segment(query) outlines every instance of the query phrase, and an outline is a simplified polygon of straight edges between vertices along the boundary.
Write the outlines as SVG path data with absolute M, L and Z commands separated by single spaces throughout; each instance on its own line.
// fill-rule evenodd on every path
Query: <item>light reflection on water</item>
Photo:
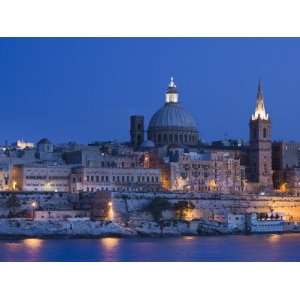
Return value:
M 27 248 L 31 250 L 35 250 L 39 249 L 42 245 L 43 244 L 43 240 L 42 239 L 32 238 L 28 238 L 24 240 L 23 241 L 23 242 L 26 247 Z
M 186 240 L 193 240 L 198 237 L 195 236 L 184 236 L 183 239 Z
M 101 238 L 100 241 L 101 244 L 105 249 L 110 250 L 114 248 L 119 244 L 119 240 L 120 240 L 119 238 L 111 237 L 103 237 L 105 238 Z
M 268 239 L 271 243 L 275 243 L 280 242 L 280 239 L 281 235 L 279 234 L 270 234 Z
M 95 239 L 44 239 L 0 240 L 0 261 L 300 261 L 300 234 L 266 234 L 264 235 L 251 235 L 247 236 L 243 235 L 219 236 L 193 236 L 166 238 L 122 238 L 110 237 Z

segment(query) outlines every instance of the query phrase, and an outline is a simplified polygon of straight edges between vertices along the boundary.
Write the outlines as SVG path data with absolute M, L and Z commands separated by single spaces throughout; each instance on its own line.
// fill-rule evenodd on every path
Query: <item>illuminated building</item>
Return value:
M 10 184 L 10 174 L 8 165 L 2 165 L 4 166 L 0 166 L 0 191 L 5 191 L 9 190 Z
M 30 142 L 27 142 L 23 140 L 17 140 L 15 144 L 15 147 L 18 149 L 23 149 L 21 150 L 28 148 L 26 149 L 30 148 L 34 148 L 34 143 Z
M 35 164 L 25 164 L 23 165 L 15 165 L 12 170 L 12 182 L 15 183 L 15 190 L 20 191 L 59 192 L 69 192 L 69 178 L 71 167 L 64 165 Z
M 194 146 L 198 144 L 199 136 L 197 125 L 192 115 L 184 109 L 179 100 L 179 93 L 172 77 L 166 93 L 164 106 L 157 111 L 152 117 L 149 123 L 148 130 L 148 139 L 154 142 L 156 146 L 171 145 L 179 145 Z
M 268 114 L 266 112 L 264 102 L 264 98 L 261 81 L 260 83 L 259 81 L 256 102 L 256 106 L 255 111 L 250 120 L 249 126 L 250 130 L 249 164 L 249 181 L 255 183 L 259 186 L 257 187 L 271 189 L 273 188 L 272 172 L 272 152 L 271 129 L 271 121 Z
M 294 142 L 276 141 L 272 143 L 272 161 L 273 169 L 276 170 L 282 170 L 288 168 L 299 167 L 300 165 L 300 143 Z
M 81 191 L 89 192 L 104 191 L 157 191 L 161 189 L 160 176 L 160 169 L 144 168 L 112 168 L 90 167 L 76 167 L 78 168 L 73 168 L 70 180 L 70 184 L 71 192 L 75 193 Z
M 225 152 L 218 153 L 209 153 L 205 154 L 191 153 L 185 153 L 181 154 L 176 162 L 170 162 L 171 190 L 178 191 L 212 192 L 230 193 L 241 192 L 243 189 L 242 182 L 245 176 L 245 172 L 244 167 L 240 165 L 240 161 L 232 158 Z
M 280 192 L 295 196 L 300 196 L 300 168 L 299 168 L 293 167 L 295 168 L 290 168 L 280 171 L 281 177 L 280 176 L 280 181 L 278 187 Z

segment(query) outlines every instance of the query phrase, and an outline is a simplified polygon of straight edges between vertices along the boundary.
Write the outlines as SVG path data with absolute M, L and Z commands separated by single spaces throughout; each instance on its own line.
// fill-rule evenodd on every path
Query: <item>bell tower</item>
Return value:
M 130 117 L 130 131 L 131 143 L 134 148 L 138 148 L 144 141 L 144 116 L 136 115 L 134 115 Z
M 249 180 L 252 182 L 258 183 L 260 187 L 267 188 L 273 188 L 272 172 L 272 150 L 271 127 L 271 121 L 265 109 L 263 92 L 261 80 L 260 82 L 259 80 L 256 101 L 256 106 L 255 111 L 251 118 L 249 123 L 250 135 L 249 162 Z

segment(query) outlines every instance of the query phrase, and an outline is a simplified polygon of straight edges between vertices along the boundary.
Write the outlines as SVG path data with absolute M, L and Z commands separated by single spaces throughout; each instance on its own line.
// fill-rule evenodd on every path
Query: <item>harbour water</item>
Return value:
M 192 237 L 150 238 L 111 238 L 111 237 L 96 239 L 38 239 L 0 240 L 0 261 L 60 261 L 64 262 L 71 261 L 75 262 L 84 261 L 167 261 L 218 261 L 300 261 L 300 233 L 284 234 L 244 235 Z

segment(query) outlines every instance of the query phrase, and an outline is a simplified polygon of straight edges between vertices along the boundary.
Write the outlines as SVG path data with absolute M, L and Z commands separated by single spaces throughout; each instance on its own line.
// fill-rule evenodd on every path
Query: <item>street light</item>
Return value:
M 114 214 L 112 201 L 109 201 L 108 204 L 108 218 L 111 222 L 113 220 Z
M 31 204 L 32 210 L 32 220 L 34 220 L 35 216 L 35 210 L 37 206 L 36 200 L 35 202 L 34 200 Z

